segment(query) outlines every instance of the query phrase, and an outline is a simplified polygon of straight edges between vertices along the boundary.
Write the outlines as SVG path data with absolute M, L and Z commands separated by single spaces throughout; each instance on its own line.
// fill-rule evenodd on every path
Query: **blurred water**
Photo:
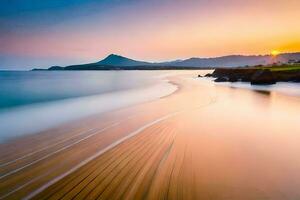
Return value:
M 54 71 L 49 72 L 45 71 L 0 71 L 0 109 L 30 104 L 57 100 L 76 97 L 93 95 L 115 91 L 140 87 L 151 84 L 156 80 L 156 75 L 163 72 L 125 71 L 92 71 L 94 72 L 86 71 L 72 71 L 68 72 Z
M 51 72 L 47 71 L 0 71 L 0 142 L 21 135 L 41 131 L 66 122 L 88 116 L 94 114 L 105 112 L 119 108 L 154 99 L 172 93 L 176 87 L 164 81 L 163 77 L 170 72 L 162 71 L 70 71 L 66 72 L 56 71 Z

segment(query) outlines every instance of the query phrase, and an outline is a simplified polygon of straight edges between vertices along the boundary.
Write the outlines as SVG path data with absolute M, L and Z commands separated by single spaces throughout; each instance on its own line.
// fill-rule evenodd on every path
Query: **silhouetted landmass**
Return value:
M 88 64 L 86 65 L 76 65 L 68 66 L 61 69 L 66 70 L 182 70 L 191 69 L 195 70 L 200 68 L 191 67 L 177 66 L 136 66 L 106 66 L 93 64 L 93 65 Z M 48 69 L 51 70 L 58 70 L 56 69 Z
M 93 65 L 88 64 L 86 65 L 75 65 L 64 67 L 51 67 L 48 69 L 40 69 L 36 68 L 31 71 L 59 71 L 63 70 L 70 71 L 74 71 L 95 70 L 140 70 L 191 70 L 208 69 L 212 69 L 210 68 L 203 68 L 187 67 L 167 66 L 122 66 L 124 67 L 116 66 L 111 66 Z
M 300 53 L 284 53 L 286 54 L 281 54 L 275 57 L 270 55 L 253 55 L 253 56 L 235 55 L 225 56 L 213 58 L 192 58 L 178 62 L 174 65 L 177 66 L 187 66 L 200 67 L 209 66 L 215 68 L 239 67 L 249 66 L 262 65 L 267 65 L 280 62 L 281 63 L 286 63 L 291 60 L 300 60 Z
M 212 58 L 192 58 L 184 60 L 179 60 L 168 62 L 159 62 L 159 63 L 139 61 L 128 58 L 118 55 L 112 54 L 108 56 L 104 59 L 98 62 L 85 64 L 76 65 L 72 65 L 64 67 L 56 66 L 51 67 L 47 70 L 162 70 L 195 69 L 207 69 L 222 68 L 239 67 L 243 67 L 259 65 L 267 65 L 275 63 L 287 63 L 292 60 L 296 61 L 300 60 L 300 53 L 288 53 L 284 54 L 281 54 L 275 57 L 268 55 L 257 55 L 251 56 L 235 55 Z M 43 70 L 41 69 L 33 69 L 36 70 Z
M 252 84 L 260 85 L 263 84 L 274 84 L 277 82 L 300 82 L 300 65 L 290 65 L 284 64 L 286 65 L 270 66 L 262 66 L 243 68 L 223 68 L 215 69 L 213 73 L 205 76 L 208 77 L 212 77 L 217 78 L 213 81 L 218 82 L 235 82 L 239 81 L 244 82 L 249 82 Z
M 133 60 L 134 59 L 127 58 L 119 55 L 111 54 L 104 59 L 98 62 L 92 64 L 95 64 L 93 65 L 108 66 L 129 66 L 144 66 L 153 65 L 153 63 L 146 62 Z

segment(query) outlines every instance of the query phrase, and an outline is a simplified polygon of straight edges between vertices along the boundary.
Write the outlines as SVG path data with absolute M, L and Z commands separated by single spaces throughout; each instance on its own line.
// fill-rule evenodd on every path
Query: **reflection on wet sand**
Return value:
M 76 128 L 71 126 L 59 128 L 59 139 L 53 138 L 49 132 L 14 141 L 1 147 L 1 164 L 17 160 L 1 168 L 0 196 L 7 199 L 24 197 L 38 199 L 229 199 L 300 199 L 300 173 L 300 159 L 298 155 L 300 151 L 300 131 L 298 127 L 300 107 L 299 99 L 275 94 L 263 94 L 243 89 L 236 89 L 176 76 L 169 79 L 181 89 L 165 98 L 110 113 L 105 116 L 96 117 L 77 123 Z M 34 141 L 46 141 L 39 145 Z M 5 176 L 16 169 L 20 170 Z M 31 163 L 30 167 L 23 167 Z

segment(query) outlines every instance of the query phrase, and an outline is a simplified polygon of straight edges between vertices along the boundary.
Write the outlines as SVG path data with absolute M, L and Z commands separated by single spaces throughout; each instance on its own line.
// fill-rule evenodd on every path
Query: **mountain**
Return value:
M 270 63 L 271 58 L 269 57 L 271 56 L 247 56 L 237 55 L 233 55 L 231 56 L 227 56 L 212 58 L 192 58 L 179 62 L 175 63 L 175 66 L 190 66 L 197 67 L 201 66 L 212 67 L 234 67 L 243 66 L 250 65 L 248 66 L 262 64 L 262 65 Z
M 300 61 L 300 52 L 298 53 L 287 53 L 281 54 L 277 56 L 280 61 L 283 62 L 287 62 L 291 60 L 296 60 Z
M 290 60 L 300 60 L 300 53 L 284 53 L 286 54 L 281 54 L 275 57 L 270 55 L 245 56 L 241 55 L 235 55 L 227 56 L 212 58 L 192 58 L 178 62 L 172 64 L 175 66 L 182 66 L 203 67 L 210 67 L 214 68 L 219 67 L 241 67 L 245 66 L 264 65 L 271 64 L 277 62 L 287 63 Z
M 151 63 L 146 62 L 138 61 L 124 57 L 119 55 L 111 54 L 104 59 L 94 64 L 106 66 L 136 66 L 151 65 Z
M 153 63 L 149 62 L 135 60 L 118 55 L 112 54 L 108 56 L 102 60 L 98 62 L 78 65 L 72 65 L 64 67 L 54 66 L 49 68 L 48 70 L 136 70 L 149 70 L 172 69 L 200 69 L 232 67 L 239 67 L 259 65 L 265 65 L 280 62 L 285 63 L 291 60 L 300 60 L 300 53 L 287 53 L 281 54 L 275 57 L 270 55 L 251 55 L 253 56 L 235 55 L 226 56 L 211 58 L 191 58 L 184 60 L 179 60 L 168 62 Z

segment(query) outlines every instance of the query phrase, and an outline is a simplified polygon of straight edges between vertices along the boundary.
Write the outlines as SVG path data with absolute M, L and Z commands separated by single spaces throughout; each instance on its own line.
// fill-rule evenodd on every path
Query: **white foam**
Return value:
M 177 87 L 167 82 L 159 82 L 159 83 L 143 88 L 126 90 L 98 95 L 56 101 L 54 102 L 44 103 L 12 109 L 11 110 L 0 113 L 0 142 L 3 142 L 8 139 L 22 135 L 39 132 L 62 124 L 68 122 L 96 114 L 102 113 L 125 107 L 152 100 L 171 94 L 177 89 Z

